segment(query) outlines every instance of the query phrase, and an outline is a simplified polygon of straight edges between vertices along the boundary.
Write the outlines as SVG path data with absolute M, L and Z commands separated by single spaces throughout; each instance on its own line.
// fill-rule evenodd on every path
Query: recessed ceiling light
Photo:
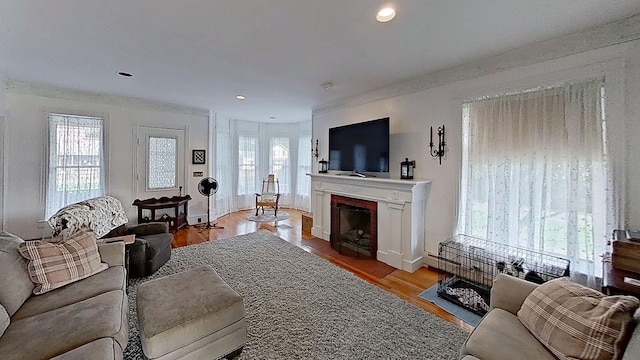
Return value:
M 333 87 L 333 84 L 330 82 L 326 82 L 320 85 L 320 86 L 322 90 L 327 90 Z
M 391 20 L 395 17 L 396 13 L 394 9 L 390 7 L 385 7 L 378 12 L 376 16 L 377 21 L 382 22 L 387 22 Z
M 243 95 L 236 95 L 236 99 L 240 100 L 244 100 L 247 98 Z
M 118 72 L 117 74 L 124 77 L 132 77 L 133 75 L 131 73 L 125 72 Z

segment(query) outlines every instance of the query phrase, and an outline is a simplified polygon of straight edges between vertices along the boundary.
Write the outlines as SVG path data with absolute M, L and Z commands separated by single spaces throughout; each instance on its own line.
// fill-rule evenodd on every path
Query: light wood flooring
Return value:
M 290 214 L 290 218 L 276 223 L 259 223 L 246 220 L 245 216 L 253 211 L 241 211 L 227 215 L 218 219 L 217 224 L 225 229 L 208 229 L 202 230 L 193 225 L 182 229 L 176 233 L 172 246 L 177 247 L 232 237 L 238 235 L 254 232 L 260 229 L 266 229 L 289 242 L 311 253 L 326 259 L 336 265 L 353 273 L 363 279 L 421 308 L 454 324 L 466 331 L 470 332 L 474 328 L 431 303 L 418 297 L 419 293 L 437 283 L 438 275 L 435 270 L 424 267 L 413 273 L 395 269 L 381 262 L 374 260 L 356 259 L 341 255 L 330 247 L 330 242 L 302 233 L 302 216 L 303 212 L 292 209 L 282 209 Z

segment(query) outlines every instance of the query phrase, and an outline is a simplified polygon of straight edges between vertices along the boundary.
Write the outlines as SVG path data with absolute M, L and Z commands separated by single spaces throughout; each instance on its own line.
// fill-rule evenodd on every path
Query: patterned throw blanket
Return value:
M 97 238 L 101 238 L 115 228 L 127 223 L 128 219 L 121 203 L 118 199 L 110 196 L 102 196 L 66 206 L 54 214 L 48 221 L 53 230 L 53 236 L 61 236 L 66 237 L 74 234 L 82 230 L 90 230 L 94 232 Z

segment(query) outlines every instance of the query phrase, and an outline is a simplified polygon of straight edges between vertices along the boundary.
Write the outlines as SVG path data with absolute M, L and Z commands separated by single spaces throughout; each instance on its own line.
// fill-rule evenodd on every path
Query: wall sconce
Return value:
M 403 179 L 413 179 L 414 175 L 415 164 L 415 160 L 411 161 L 408 160 L 408 158 L 405 158 L 405 161 L 401 162 L 401 174 L 400 178 Z
M 433 134 L 433 127 L 430 128 L 430 153 L 433 158 L 439 158 L 440 166 L 442 163 L 442 158 L 445 154 L 445 145 L 446 147 L 445 138 L 445 126 L 443 125 L 437 129 L 438 142 L 437 149 L 434 149 Z
M 317 138 L 315 144 L 315 148 L 314 150 L 313 143 L 313 138 L 311 141 L 311 151 L 312 157 L 314 157 L 317 159 L 319 157 L 318 146 L 318 140 Z
M 321 173 L 327 173 L 328 171 L 328 161 L 326 161 L 323 157 L 322 160 L 319 161 L 319 167 L 318 172 Z

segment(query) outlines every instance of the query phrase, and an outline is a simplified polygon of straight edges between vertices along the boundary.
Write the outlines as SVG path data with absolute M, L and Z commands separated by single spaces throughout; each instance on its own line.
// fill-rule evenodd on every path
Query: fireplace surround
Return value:
M 376 203 L 376 225 L 377 248 L 374 253 L 376 259 L 396 268 L 410 272 L 414 272 L 423 265 L 423 257 L 425 234 L 425 211 L 430 188 L 430 181 L 424 180 L 409 180 L 374 178 L 365 178 L 332 174 L 309 174 L 312 179 L 312 206 L 313 220 L 312 235 L 330 242 L 332 231 L 332 196 L 336 195 L 348 198 L 370 201 Z

